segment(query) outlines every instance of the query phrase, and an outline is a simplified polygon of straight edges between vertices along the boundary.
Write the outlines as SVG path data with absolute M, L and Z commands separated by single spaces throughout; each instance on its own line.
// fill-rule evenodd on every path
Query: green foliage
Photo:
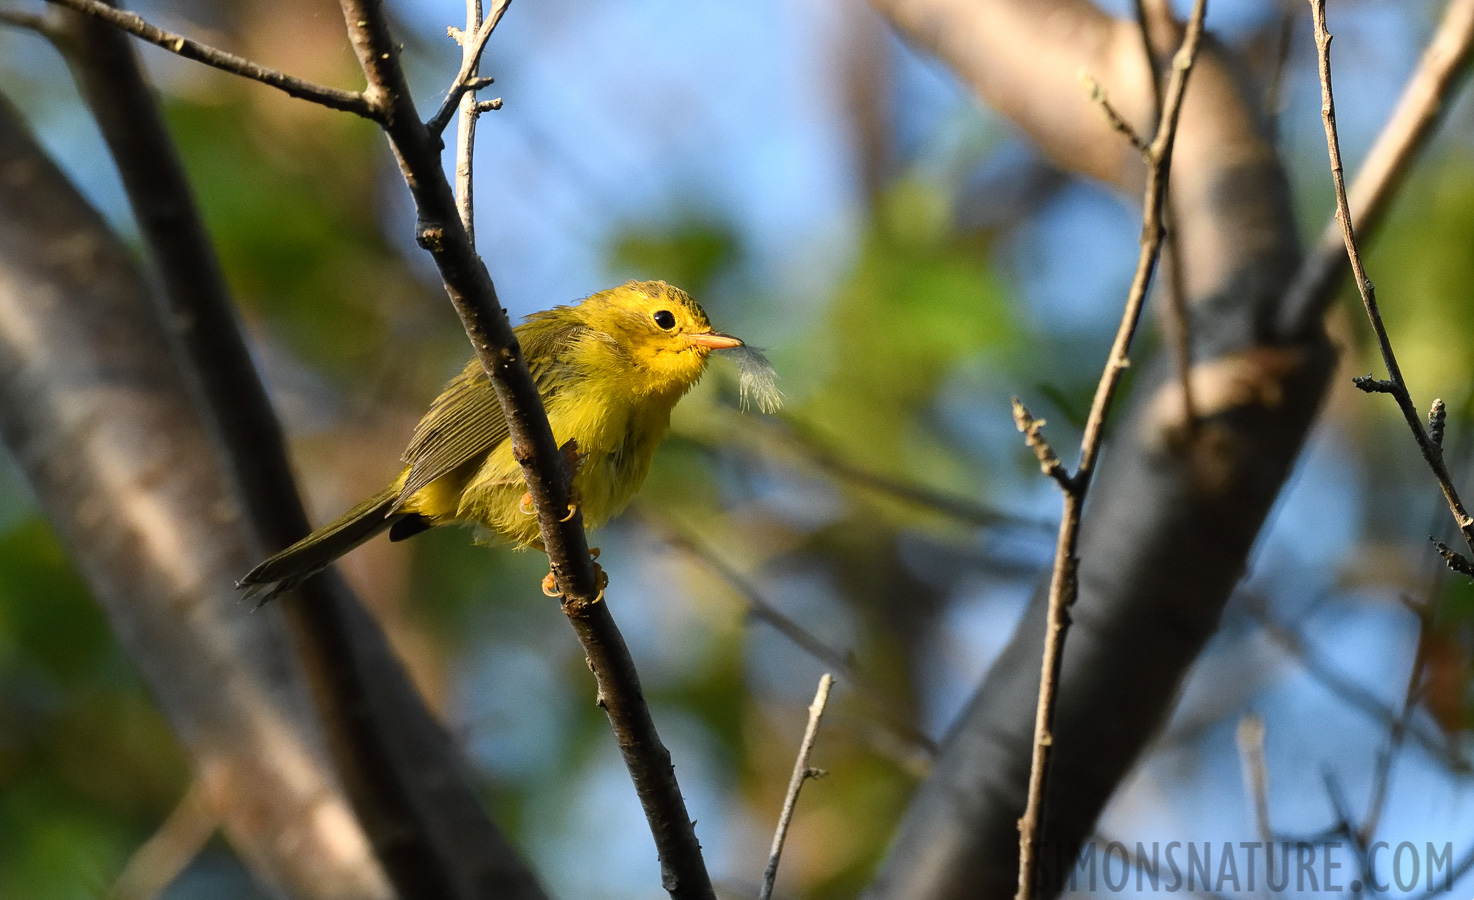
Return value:
M 1468 394 L 1474 367 L 1474 304 L 1467 302 L 1468 286 L 1474 279 L 1474 218 L 1469 211 L 1474 208 L 1474 159 L 1462 148 L 1417 173 L 1388 222 L 1373 242 L 1367 261 L 1369 275 L 1377 286 L 1379 305 L 1413 397 L 1424 404 L 1441 395 L 1452 405 Z M 1368 344 L 1366 354 L 1369 362 L 1376 359 L 1376 350 Z M 1390 415 L 1397 414 L 1392 404 L 1382 404 Z M 1364 316 L 1358 315 L 1358 328 L 1364 330 Z
M 959 458 L 937 438 L 928 420 L 939 388 L 961 361 L 976 354 L 999 351 L 1017 334 L 1000 285 L 987 268 L 985 246 L 957 239 L 950 230 L 951 211 L 935 185 L 902 180 L 882 199 L 875 222 L 863 240 L 855 269 L 836 292 L 826 323 L 800 347 L 784 348 L 774 355 L 781 365 L 800 365 L 804 355 L 821 354 L 828 367 L 818 387 L 791 411 L 852 460 L 888 474 L 905 475 L 964 494 L 975 479 L 975 466 Z
M 169 108 L 170 127 L 178 141 L 231 285 L 248 315 L 264 316 L 271 332 L 283 336 L 293 348 L 340 378 L 360 374 L 372 365 L 407 312 L 427 307 L 430 292 L 409 275 L 398 252 L 387 243 L 380 226 L 382 196 L 364 185 L 376 185 L 382 140 L 376 129 L 354 117 L 321 115 L 323 131 L 286 130 L 251 113 L 243 98 L 230 102 L 199 105 L 175 101 Z

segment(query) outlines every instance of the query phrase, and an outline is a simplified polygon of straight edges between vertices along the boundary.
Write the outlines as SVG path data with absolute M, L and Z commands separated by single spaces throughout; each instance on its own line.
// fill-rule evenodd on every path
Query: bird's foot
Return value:
M 518 507 L 520 512 L 525 515 L 536 515 L 536 510 L 530 492 L 525 492 L 519 501 Z
M 596 594 L 592 602 L 597 603 L 603 602 L 605 590 L 609 583 L 609 576 L 598 563 L 592 563 L 594 569 Z M 556 598 L 562 596 L 562 591 L 558 588 L 554 573 L 550 571 L 542 580 L 542 591 L 547 596 Z M 591 557 L 597 557 L 599 551 L 595 547 L 591 552 Z

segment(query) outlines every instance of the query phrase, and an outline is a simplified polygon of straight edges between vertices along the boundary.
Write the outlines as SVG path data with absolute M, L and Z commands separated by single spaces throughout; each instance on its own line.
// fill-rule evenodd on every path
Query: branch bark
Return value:
M 253 61 L 164 30 L 150 24 L 136 14 L 118 9 L 103 0 L 47 0 L 53 3 L 99 19 L 142 40 L 183 57 L 278 89 L 291 96 L 337 110 L 350 112 L 365 118 L 375 119 L 375 110 L 361 93 L 316 84 L 267 67 Z
M 1150 143 L 1140 148 L 1148 170 L 1138 262 L 1118 329 L 1095 393 L 1082 438 L 1079 467 L 1071 477 L 1054 479 L 1062 485 L 1064 504 L 1049 591 L 1047 620 L 1026 807 L 1019 822 L 1020 844 L 1017 900 L 1030 900 L 1035 895 L 1038 870 L 1038 845 L 1043 829 L 1043 800 L 1054 743 L 1052 728 L 1063 650 L 1070 623 L 1070 611 L 1078 598 L 1078 543 L 1082 512 L 1091 485 L 1104 436 L 1106 418 L 1130 360 L 1129 353 L 1165 237 L 1165 220 L 1169 206 L 1168 179 L 1182 104 L 1201 41 L 1207 0 L 1196 0 L 1164 93 L 1158 90 L 1154 66 L 1150 65 L 1154 97 L 1161 97 L 1156 133 Z M 1015 397 L 1014 418 L 1040 462 L 1049 469 L 1039 448 L 1045 444 L 1036 423 Z M 1181 427 L 1189 433 L 1196 426 L 1196 413 L 1190 398 L 1190 379 L 1184 356 L 1179 361 L 1179 393 L 1183 407 Z M 1146 24 L 1143 12 L 1140 25 L 1145 37 Z M 1182 335 L 1190 334 L 1184 323 Z
M 419 119 L 380 0 L 341 0 L 349 35 L 369 85 L 365 94 L 376 107 L 418 211 L 417 240 L 433 257 L 448 293 L 505 413 L 512 447 L 537 512 L 541 533 L 564 611 L 582 645 L 598 685 L 598 703 L 605 710 L 648 820 L 661 862 L 663 887 L 674 897 L 714 898 L 714 891 L 667 750 L 658 736 L 629 651 L 604 601 L 602 577 L 589 552 L 581 512 L 571 502 L 571 475 L 566 458 L 554 440 L 541 400 L 489 274 L 461 222 L 453 193 L 441 166 L 439 138 Z

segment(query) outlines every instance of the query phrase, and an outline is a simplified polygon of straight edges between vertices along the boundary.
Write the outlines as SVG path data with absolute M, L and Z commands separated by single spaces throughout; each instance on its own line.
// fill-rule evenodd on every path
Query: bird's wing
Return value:
M 436 400 L 417 426 L 402 460 L 410 466 L 396 504 L 396 509 L 431 483 L 492 450 L 508 437 L 508 428 L 493 388 L 478 360 L 473 359 Z M 589 329 L 577 323 L 553 327 L 537 322 L 518 328 L 518 337 L 535 383 L 545 404 L 555 394 L 568 368 L 565 349 Z

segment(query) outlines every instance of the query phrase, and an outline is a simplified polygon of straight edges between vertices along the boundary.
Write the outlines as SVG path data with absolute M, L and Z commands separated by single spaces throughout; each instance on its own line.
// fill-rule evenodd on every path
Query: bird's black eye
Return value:
M 653 318 L 658 327 L 664 330 L 669 330 L 675 326 L 676 322 L 674 315 L 669 310 L 660 310 L 653 313 Z

